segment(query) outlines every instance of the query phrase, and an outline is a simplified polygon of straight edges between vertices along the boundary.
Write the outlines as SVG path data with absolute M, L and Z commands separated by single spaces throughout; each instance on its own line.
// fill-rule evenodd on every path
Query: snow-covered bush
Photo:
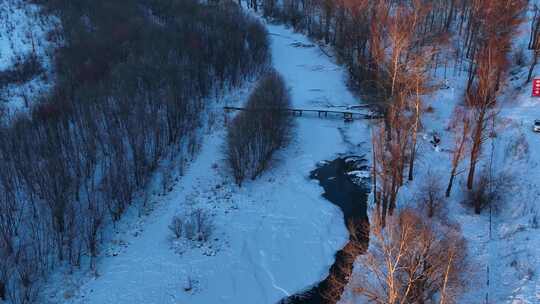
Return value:
M 291 127 L 291 119 L 285 110 L 290 107 L 290 96 L 284 80 L 277 72 L 273 71 L 260 80 L 250 97 L 246 106 L 247 110 L 239 114 L 229 125 L 227 137 L 227 159 L 237 184 L 241 185 L 245 177 L 254 179 L 266 169 L 273 153 L 287 142 Z
M 512 178 L 507 173 L 491 174 L 485 169 L 477 178 L 477 180 L 474 185 L 473 189 L 468 191 L 465 200 L 465 204 L 473 208 L 475 213 L 479 214 L 487 207 L 491 206 L 495 211 L 499 210 L 503 201 L 503 194 L 510 188 Z
M 208 241 L 213 232 L 214 228 L 212 220 L 209 213 L 205 210 L 201 209 L 197 209 L 191 213 L 186 226 L 192 226 L 195 233 L 188 239 L 204 242 Z
M 483 173 L 478 179 L 474 188 L 467 193 L 466 203 L 474 208 L 475 213 L 480 214 L 483 209 L 487 206 L 494 200 L 495 193 L 490 188 L 490 182 L 488 176 Z
M 529 154 L 529 144 L 525 135 L 523 132 L 520 132 L 514 140 L 506 147 L 505 156 L 509 157 L 513 160 L 522 160 L 527 158 Z
M 527 46 L 523 46 L 516 48 L 512 54 L 512 60 L 514 64 L 515 65 L 519 67 L 523 67 L 527 65 L 527 57 L 525 53 L 525 48 L 526 50 Z
M 170 230 L 173 234 L 174 238 L 179 239 L 183 237 L 191 241 L 206 242 L 209 240 L 214 230 L 214 227 L 211 216 L 206 210 L 200 209 L 195 209 L 194 211 L 188 214 L 185 218 L 181 215 L 174 216 L 169 227 Z
M 174 235 L 174 236 L 176 239 L 180 239 L 182 237 L 183 229 L 184 224 L 183 221 L 179 215 L 175 215 L 177 216 L 174 216 L 170 225 L 169 224 L 169 228 Z
M 445 212 L 444 197 L 442 181 L 442 177 L 432 172 L 428 172 L 424 184 L 420 186 L 418 196 L 418 201 L 420 209 L 430 218 L 436 216 L 443 216 Z

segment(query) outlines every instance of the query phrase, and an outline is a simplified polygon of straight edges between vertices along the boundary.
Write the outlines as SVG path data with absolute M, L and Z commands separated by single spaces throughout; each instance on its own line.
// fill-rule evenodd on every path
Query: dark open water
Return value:
M 369 184 L 369 178 L 357 178 L 348 173 L 355 171 L 367 171 L 366 161 L 363 157 L 351 156 L 345 156 L 322 164 L 311 173 L 310 177 L 318 180 L 325 191 L 323 195 L 328 201 L 338 206 L 342 210 L 349 234 L 349 240 L 345 246 L 335 254 L 335 260 L 326 278 L 303 291 L 279 301 L 279 304 L 334 304 L 338 302 L 351 276 L 355 259 L 367 249 L 369 241 L 369 223 L 367 215 L 367 201 L 370 189 Z

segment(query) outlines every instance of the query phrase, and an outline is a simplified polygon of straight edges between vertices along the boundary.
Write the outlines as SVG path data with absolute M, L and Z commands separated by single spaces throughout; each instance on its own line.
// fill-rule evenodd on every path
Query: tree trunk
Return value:
M 373 160 L 372 171 L 373 184 L 374 202 L 377 207 L 377 209 L 380 209 L 380 202 L 378 198 L 377 191 L 377 171 L 376 167 L 377 165 L 375 141 L 374 133 L 372 130 L 372 156 Z
M 473 153 L 471 153 L 471 156 L 469 170 L 467 181 L 467 189 L 472 191 L 474 183 L 474 178 L 476 166 L 476 157 L 473 157 Z
M 4 301 L 8 300 L 6 298 L 6 290 L 5 283 L 2 281 L 0 281 L 0 301 Z
M 448 197 L 450 196 L 451 191 L 453 183 L 455 177 L 455 173 L 456 169 L 455 166 L 452 170 L 448 185 L 446 191 L 445 196 Z
M 468 176 L 467 183 L 467 187 L 470 191 L 473 189 L 476 164 L 480 153 L 482 140 L 482 132 L 484 121 L 485 113 L 486 109 L 482 109 L 476 122 L 475 132 L 474 130 L 473 145 L 471 150 L 470 159 L 470 163 Z
M 417 135 L 419 122 L 420 110 L 420 104 L 418 98 L 415 104 L 415 121 L 413 129 L 411 148 L 411 152 L 409 164 L 408 180 L 411 181 L 413 180 L 414 169 L 414 165 L 416 153 Z
M 526 83 L 530 82 L 532 78 L 532 76 L 534 69 L 537 64 L 538 58 L 538 52 L 534 50 L 533 61 L 529 69 L 527 80 L 528 81 Z

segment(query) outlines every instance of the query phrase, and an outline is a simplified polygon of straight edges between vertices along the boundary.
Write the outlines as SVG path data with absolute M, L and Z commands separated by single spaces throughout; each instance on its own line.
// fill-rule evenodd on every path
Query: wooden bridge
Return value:
M 351 111 L 344 111 L 325 109 L 310 109 L 288 108 L 284 108 L 279 110 L 295 116 L 303 116 L 304 113 L 309 114 L 316 114 L 320 117 L 328 117 L 329 114 L 335 116 L 342 116 L 345 122 L 349 122 L 354 120 L 354 118 L 365 119 L 379 119 L 383 117 L 380 115 L 373 115 L 359 112 Z M 272 111 L 276 109 L 268 108 L 262 108 L 254 109 L 238 107 L 233 107 L 225 106 L 224 109 L 226 112 L 235 111 L 245 111 L 249 112 L 262 111 Z

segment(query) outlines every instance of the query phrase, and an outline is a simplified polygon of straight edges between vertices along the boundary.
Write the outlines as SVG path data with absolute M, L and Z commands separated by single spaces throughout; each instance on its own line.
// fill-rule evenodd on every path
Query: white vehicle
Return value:
M 540 119 L 538 119 L 534 121 L 533 130 L 535 132 L 540 132 Z

